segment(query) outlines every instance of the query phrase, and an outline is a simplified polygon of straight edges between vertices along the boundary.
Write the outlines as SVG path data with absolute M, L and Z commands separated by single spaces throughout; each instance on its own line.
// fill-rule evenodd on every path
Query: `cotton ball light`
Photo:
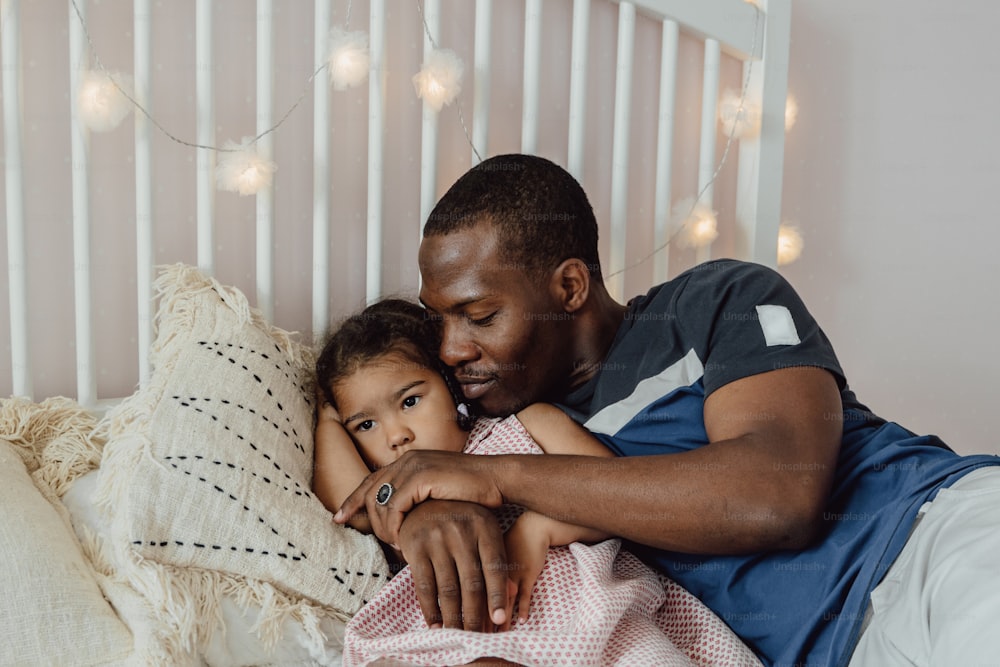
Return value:
M 463 62 L 454 51 L 447 49 L 435 49 L 430 53 L 417 74 L 412 78 L 418 97 L 422 98 L 434 111 L 440 111 L 443 106 L 452 102 L 461 91 L 461 80 L 464 68 Z
M 88 71 L 82 74 L 81 83 L 77 92 L 77 107 L 79 120 L 92 131 L 101 132 L 108 131 L 118 126 L 131 110 L 132 104 L 123 89 L 132 89 L 132 77 L 119 73 Z
M 760 104 L 747 99 L 743 99 L 742 95 L 732 90 L 726 90 L 719 103 L 718 114 L 723 134 L 727 136 L 733 136 L 739 139 L 746 139 L 754 137 L 759 133 L 761 125 L 761 111 Z
M 797 119 L 799 109 L 797 101 L 795 97 L 790 94 L 786 97 L 785 116 L 785 132 L 789 131 L 794 125 Z
M 244 137 L 240 143 L 230 141 L 225 143 L 215 171 L 217 186 L 221 190 L 237 192 L 241 195 L 249 195 L 271 185 L 273 174 L 277 167 L 275 163 L 262 157 L 253 146 L 253 137 Z
M 802 235 L 796 226 L 790 223 L 782 222 L 779 227 L 777 257 L 777 262 L 779 266 L 786 265 L 798 259 L 801 254 L 804 245 L 804 241 Z
M 359 31 L 348 32 L 340 28 L 335 28 L 331 31 L 329 40 L 328 63 L 331 84 L 335 90 L 343 90 L 363 83 L 369 74 L 370 60 L 367 32 Z
M 675 228 L 679 228 L 679 241 L 682 247 L 698 248 L 707 246 L 718 237 L 717 220 L 715 211 L 702 202 L 696 202 L 690 197 L 677 203 L 674 208 L 672 217 Z

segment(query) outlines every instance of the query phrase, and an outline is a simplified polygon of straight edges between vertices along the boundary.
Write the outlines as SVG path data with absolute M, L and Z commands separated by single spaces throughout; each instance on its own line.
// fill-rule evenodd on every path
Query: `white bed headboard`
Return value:
M 565 166 L 585 185 L 601 226 L 603 263 L 612 292 L 622 299 L 709 256 L 735 256 L 775 265 L 780 210 L 791 0 L 768 0 L 759 7 L 744 0 L 523 0 L 333 1 L 213 0 L 162 4 L 144 0 L 33 2 L 1 0 L 4 235 L 0 239 L 0 371 L 0 396 L 73 395 L 84 405 L 128 394 L 149 372 L 145 356 L 152 336 L 151 284 L 156 264 L 193 263 L 244 290 L 271 321 L 285 329 L 314 332 L 380 295 L 415 292 L 419 281 L 415 259 L 421 224 L 438 196 L 479 157 L 514 151 L 540 154 Z M 124 123 L 107 132 L 90 132 L 78 118 L 73 101 L 85 71 L 127 72 L 134 80 L 134 106 Z M 262 133 L 256 148 L 278 165 L 272 185 L 246 197 L 216 190 L 214 167 L 220 153 L 206 148 Z M 415 96 L 411 78 L 433 45 L 454 50 L 465 63 L 462 89 L 457 102 L 435 113 Z M 369 34 L 371 72 L 362 87 L 333 91 L 325 67 L 328 32 L 348 24 Z M 710 248 L 691 250 L 672 243 L 671 208 L 699 194 L 718 212 L 720 237 Z M 728 88 L 761 107 L 760 134 L 733 143 L 716 121 L 719 96 Z

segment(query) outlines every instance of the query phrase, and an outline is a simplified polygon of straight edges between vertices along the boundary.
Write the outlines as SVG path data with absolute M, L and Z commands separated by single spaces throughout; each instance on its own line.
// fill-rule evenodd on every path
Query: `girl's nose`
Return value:
M 404 424 L 398 423 L 393 426 L 388 435 L 388 442 L 390 449 L 397 450 L 406 447 L 412 443 L 414 438 L 413 432 Z

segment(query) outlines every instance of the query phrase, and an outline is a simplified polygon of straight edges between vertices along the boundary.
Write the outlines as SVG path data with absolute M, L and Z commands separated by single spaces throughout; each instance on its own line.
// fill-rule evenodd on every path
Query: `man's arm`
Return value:
M 808 543 L 818 527 L 833 478 L 840 445 L 842 405 L 836 382 L 831 373 L 813 366 L 781 369 L 740 379 L 718 389 L 705 401 L 704 416 L 710 444 L 689 452 L 666 455 L 615 458 L 613 462 L 592 457 L 503 455 L 484 459 L 437 452 L 412 452 L 368 479 L 343 505 L 340 520 L 367 505 L 375 532 L 385 539 L 395 539 L 404 514 L 415 504 L 429 498 L 464 500 L 495 507 L 504 501 L 654 547 L 689 553 L 728 554 L 801 547 Z M 375 485 L 389 480 L 397 490 L 386 507 L 373 505 Z
M 650 546 L 687 553 L 728 554 L 802 547 L 809 543 L 820 525 L 836 466 L 842 431 L 842 406 L 835 378 L 823 369 L 803 367 L 778 370 L 741 379 L 720 388 L 705 401 L 704 413 L 710 444 L 689 452 L 669 455 L 620 458 L 612 469 L 574 460 L 561 462 L 545 456 L 538 462 L 521 460 L 496 470 L 497 485 L 505 500 L 547 515 L 558 513 L 568 521 L 597 528 Z M 585 511 L 579 500 L 586 497 Z
M 489 614 L 498 626 L 507 622 L 509 593 L 495 569 L 508 567 L 499 531 L 479 531 L 448 541 L 424 542 L 416 530 L 429 524 L 414 512 L 400 536 L 399 524 L 414 505 L 430 498 L 462 500 L 493 507 L 508 501 L 544 514 L 660 548 L 691 553 L 730 554 L 798 547 L 807 544 L 819 526 L 835 469 L 842 431 L 842 405 L 835 379 L 829 372 L 812 367 L 782 369 L 733 381 L 714 392 L 705 403 L 705 425 L 711 443 L 696 450 L 679 454 L 609 459 L 584 456 L 508 455 L 485 457 L 431 451 L 411 452 L 367 478 L 344 503 L 334 519 L 343 522 L 367 506 L 377 536 L 392 543 L 401 538 L 402 551 L 422 551 L 421 568 L 413 571 L 424 616 L 439 617 L 438 601 L 452 616 L 480 619 Z M 374 504 L 375 488 L 388 481 L 397 489 L 385 507 Z M 461 503 L 451 503 L 452 524 L 476 526 L 460 516 Z M 433 499 L 418 510 L 448 503 Z M 483 552 L 493 554 L 491 562 L 482 558 Z

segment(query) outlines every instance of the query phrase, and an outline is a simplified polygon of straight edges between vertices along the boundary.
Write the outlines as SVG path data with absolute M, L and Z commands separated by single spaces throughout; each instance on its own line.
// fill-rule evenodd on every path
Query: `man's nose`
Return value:
M 459 325 L 446 321 L 443 326 L 441 344 L 439 350 L 439 357 L 447 366 L 457 367 L 465 363 L 476 359 L 479 354 L 477 349 L 470 339 L 459 330 Z

